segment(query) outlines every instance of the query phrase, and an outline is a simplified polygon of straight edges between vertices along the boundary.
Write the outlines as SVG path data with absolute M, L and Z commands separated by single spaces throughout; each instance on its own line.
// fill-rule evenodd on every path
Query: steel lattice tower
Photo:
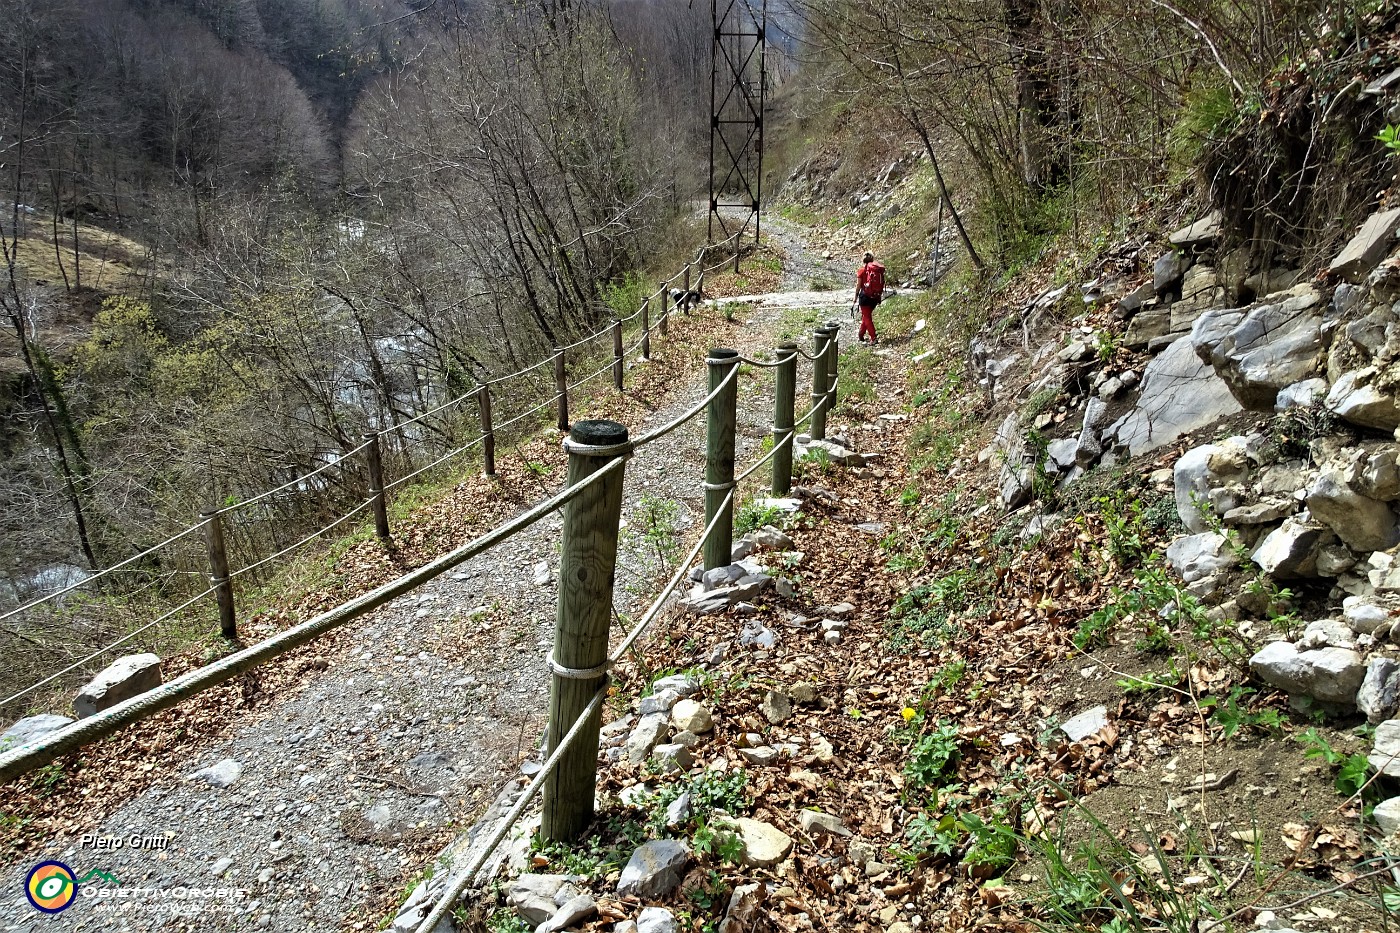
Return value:
M 713 44 L 712 48 L 711 123 L 708 237 L 713 244 L 717 225 L 723 241 L 752 227 L 754 240 L 758 241 L 761 198 L 764 113 L 767 91 L 766 57 L 767 1 L 763 0 L 757 10 L 746 0 L 712 0 Z M 736 211 L 726 218 L 724 209 Z

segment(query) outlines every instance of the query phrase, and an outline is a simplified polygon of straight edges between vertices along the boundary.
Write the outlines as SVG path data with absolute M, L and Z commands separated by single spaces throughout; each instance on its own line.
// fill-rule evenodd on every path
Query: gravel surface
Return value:
M 189 748 L 182 763 L 118 809 L 94 835 L 122 844 L 105 850 L 89 837 L 58 837 L 30 862 L 0 866 L 0 930 L 273 930 L 378 929 L 387 899 L 403 893 L 453 833 L 470 823 L 539 746 L 547 703 L 546 661 L 552 638 L 560 517 L 555 515 L 418 590 L 352 624 L 347 651 L 337 653 L 319 671 L 312 667 L 297 689 L 249 711 L 228 740 Z M 617 612 L 635 618 L 654 594 L 659 573 L 638 530 L 651 499 L 676 501 L 681 539 L 691 543 L 703 524 L 704 415 L 636 453 L 626 470 L 624 543 L 617 578 Z M 119 878 L 120 886 L 95 882 L 83 886 L 79 904 L 55 916 L 40 915 L 27 904 L 22 890 L 29 870 L 42 859 L 58 859 L 82 876 L 97 868 Z M 795 304 L 785 296 L 754 296 L 750 313 L 732 331 L 735 348 L 750 354 L 772 347 L 787 308 L 845 307 L 845 291 L 810 292 Z M 741 380 L 738 463 L 750 462 L 771 425 L 767 370 L 745 373 Z M 770 223 L 766 230 L 790 254 L 783 287 L 807 287 L 830 266 L 811 259 L 791 226 Z M 668 402 L 632 431 L 636 434 L 672 419 L 705 396 L 703 379 L 676 388 Z M 205 777 L 194 773 L 230 760 Z

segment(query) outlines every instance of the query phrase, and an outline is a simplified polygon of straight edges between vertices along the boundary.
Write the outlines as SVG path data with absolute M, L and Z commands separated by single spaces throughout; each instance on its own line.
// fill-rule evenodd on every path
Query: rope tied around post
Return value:
M 558 664 L 552 653 L 547 660 L 547 665 L 550 671 L 555 675 L 562 678 L 572 680 L 592 680 L 604 676 L 609 672 L 613 665 L 612 660 L 606 660 L 602 663 L 590 668 L 571 668 Z

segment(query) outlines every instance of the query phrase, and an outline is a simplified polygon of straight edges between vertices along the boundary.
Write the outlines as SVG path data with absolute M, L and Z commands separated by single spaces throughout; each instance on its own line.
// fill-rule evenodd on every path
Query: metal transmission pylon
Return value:
M 760 230 L 764 113 L 767 90 L 765 37 L 767 26 L 767 0 L 761 0 L 757 10 L 746 0 L 712 0 L 713 45 L 712 50 L 710 178 L 708 240 L 715 242 L 716 226 L 726 240 L 751 228 L 756 243 Z M 743 210 L 725 217 L 724 209 Z M 736 240 L 735 266 L 737 271 L 738 253 Z

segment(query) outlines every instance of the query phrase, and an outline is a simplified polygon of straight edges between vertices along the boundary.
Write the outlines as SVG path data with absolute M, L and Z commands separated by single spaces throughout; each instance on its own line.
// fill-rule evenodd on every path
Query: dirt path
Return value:
M 372 929 L 451 834 L 470 821 L 537 746 L 547 702 L 546 658 L 552 640 L 559 519 L 556 515 L 417 591 L 352 624 L 330 649 L 305 662 L 299 682 L 251 711 L 229 711 L 241 718 L 221 742 L 192 744 L 171 760 L 129 761 L 130 768 L 154 771 L 155 779 L 94 828 L 76 818 L 83 804 L 75 800 L 73 825 L 23 861 L 0 867 L 2 930 L 239 930 Z M 617 611 L 632 617 L 654 593 L 656 572 L 638 530 L 654 502 L 675 502 L 681 536 L 691 540 L 703 521 L 704 416 L 638 452 L 627 466 L 624 539 L 617 584 Z M 119 878 L 120 886 L 90 884 L 70 911 L 43 917 L 27 905 L 22 888 L 30 868 L 43 859 L 62 860 L 80 877 L 97 868 Z M 755 296 L 727 335 L 745 354 L 770 349 L 789 308 L 840 307 L 845 292 L 815 292 L 794 305 L 789 296 Z M 740 390 L 739 462 L 749 460 L 770 428 L 769 393 Z M 767 228 L 792 259 L 784 287 L 811 282 L 814 266 L 795 228 L 774 223 Z M 677 387 L 660 409 L 632 429 L 636 434 L 676 416 L 705 396 L 703 377 Z M 193 774 L 221 762 L 234 781 L 222 787 Z M 170 892 L 197 888 L 200 896 L 178 898 Z M 121 840 L 121 847 L 96 848 L 102 840 Z M 543 480 L 557 489 L 563 471 Z

